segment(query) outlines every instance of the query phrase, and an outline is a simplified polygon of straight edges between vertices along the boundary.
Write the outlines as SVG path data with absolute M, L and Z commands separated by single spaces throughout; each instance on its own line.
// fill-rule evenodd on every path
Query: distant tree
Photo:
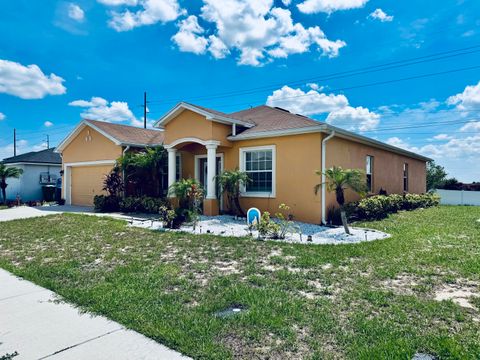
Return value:
M 448 178 L 450 179 L 445 179 L 442 184 L 440 184 L 439 188 L 447 190 L 461 190 L 463 186 L 464 185 L 455 178 Z
M 4 164 L 0 164 L 0 188 L 2 192 L 3 202 L 5 205 L 6 201 L 6 189 L 8 185 L 6 181 L 7 181 L 8 178 L 18 178 L 22 175 L 23 171 L 24 170 L 19 168 L 13 167 L 8 167 Z
M 436 164 L 435 161 L 429 161 L 427 164 L 427 177 L 426 181 L 427 185 L 427 190 L 432 190 L 437 188 L 440 186 L 442 186 L 447 178 L 446 179 L 447 174 L 443 166 L 439 165 Z

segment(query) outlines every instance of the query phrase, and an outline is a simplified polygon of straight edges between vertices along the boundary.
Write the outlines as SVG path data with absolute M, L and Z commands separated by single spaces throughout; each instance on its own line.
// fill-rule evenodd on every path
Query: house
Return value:
M 17 179 L 11 178 L 7 179 L 8 185 L 6 191 L 7 199 L 12 200 L 16 200 L 18 195 L 22 201 L 39 201 L 43 200 L 42 186 L 51 185 L 55 185 L 60 175 L 62 164 L 62 160 L 59 154 L 54 151 L 54 147 L 43 151 L 30 152 L 12 157 L 6 158 L 2 161 L 5 165 L 22 169 L 23 173 L 21 177 Z
M 88 173 L 88 181 L 100 183 L 101 174 L 107 172 L 122 153 L 135 144 L 145 146 L 162 143 L 168 152 L 168 183 L 172 185 L 179 176 L 184 178 L 195 177 L 205 186 L 204 214 L 215 215 L 227 205 L 221 200 L 214 176 L 224 170 L 237 168 L 247 172 L 252 180 L 242 192 L 241 204 L 244 208 L 257 207 L 263 211 L 276 212 L 281 203 L 289 204 L 294 219 L 314 223 L 325 221 L 328 208 L 335 204 L 335 196 L 322 189 L 320 194 L 314 195 L 314 186 L 322 181 L 321 177 L 315 174 L 315 170 L 324 170 L 334 165 L 346 168 L 360 168 L 366 171 L 370 193 L 378 193 L 381 188 L 390 193 L 422 193 L 426 191 L 426 163 L 430 159 L 420 155 L 279 108 L 260 106 L 228 114 L 187 103 L 179 103 L 153 125 L 164 131 L 140 129 L 119 125 L 88 121 L 83 121 L 77 128 L 57 149 L 62 153 L 67 186 L 65 196 L 68 203 L 84 205 L 91 204 L 94 192 L 85 192 L 84 183 Z M 130 135 L 138 132 L 144 134 L 144 141 L 133 140 Z M 355 199 L 355 194 L 347 192 L 347 200 Z

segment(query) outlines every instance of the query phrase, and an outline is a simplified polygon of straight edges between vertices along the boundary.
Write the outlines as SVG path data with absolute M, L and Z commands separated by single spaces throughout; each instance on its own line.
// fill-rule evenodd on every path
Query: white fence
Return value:
M 441 199 L 441 204 L 448 205 L 473 205 L 480 206 L 480 191 L 474 191 L 452 190 L 443 190 L 439 189 L 435 191 L 440 195 Z

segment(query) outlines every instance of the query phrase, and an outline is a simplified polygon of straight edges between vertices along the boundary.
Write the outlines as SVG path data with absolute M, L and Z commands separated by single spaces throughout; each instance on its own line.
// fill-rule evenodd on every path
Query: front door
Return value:
M 199 181 L 202 186 L 206 191 L 207 168 L 207 157 L 200 157 L 197 164 L 199 171 Z M 220 174 L 223 170 L 223 165 L 221 156 L 217 155 L 216 160 L 216 175 Z M 220 201 L 221 195 L 221 189 L 219 185 L 218 181 L 216 181 L 216 194 L 219 201 L 219 206 L 220 210 L 223 210 L 223 201 Z M 206 192 L 205 195 L 206 197 Z

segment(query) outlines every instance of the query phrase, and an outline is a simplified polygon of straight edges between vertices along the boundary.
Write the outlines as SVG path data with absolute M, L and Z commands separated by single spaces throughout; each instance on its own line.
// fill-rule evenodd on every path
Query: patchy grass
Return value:
M 251 239 L 154 232 L 128 227 L 120 220 L 70 214 L 0 223 L 0 266 L 50 289 L 84 309 L 105 315 L 160 342 L 195 358 L 212 359 L 245 358 L 292 359 L 343 358 L 366 359 L 409 359 L 416 352 L 431 353 L 441 358 L 476 359 L 480 353 L 480 222 L 480 207 L 441 207 L 396 214 L 383 221 L 368 223 L 369 227 L 393 234 L 389 239 L 354 245 L 306 245 L 259 242 Z M 248 310 L 231 318 L 218 318 L 214 313 L 232 305 L 242 305 Z

